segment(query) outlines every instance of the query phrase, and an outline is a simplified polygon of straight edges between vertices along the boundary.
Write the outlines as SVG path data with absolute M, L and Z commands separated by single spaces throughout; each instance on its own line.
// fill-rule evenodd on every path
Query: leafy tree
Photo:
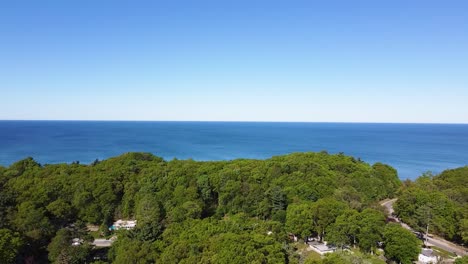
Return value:
M 14 218 L 13 223 L 19 231 L 24 232 L 25 235 L 35 240 L 38 240 L 42 238 L 47 237 L 51 234 L 52 228 L 51 224 L 45 213 L 45 210 L 42 208 L 37 208 L 33 202 L 28 201 L 28 202 L 21 203 L 18 207 L 18 211 Z
M 385 224 L 385 217 L 383 213 L 379 211 L 372 209 L 365 209 L 360 215 L 359 224 L 358 243 L 359 247 L 366 252 L 374 252 L 377 246 L 377 242 L 382 242 L 382 235 L 384 230 Z
M 76 263 L 76 264 L 85 262 L 90 252 L 90 247 L 86 242 L 82 245 L 72 245 L 73 233 L 68 229 L 63 228 L 57 231 L 56 235 L 51 241 L 47 248 L 49 253 L 48 258 L 53 263 Z
M 272 210 L 275 211 L 284 210 L 286 207 L 286 197 L 284 193 L 280 187 L 279 186 L 275 186 L 270 190 L 269 195 L 270 197 Z
M 111 261 L 118 263 L 178 263 L 205 263 L 216 257 L 221 263 L 225 261 L 283 263 L 288 259 L 292 261 L 296 259 L 292 250 L 287 251 L 287 231 L 303 237 L 318 234 L 338 244 L 358 244 L 364 248 L 366 234 L 376 229 L 367 227 L 362 229 L 361 219 L 367 213 L 347 212 L 348 207 L 364 211 L 381 198 L 392 196 L 398 183 L 394 170 L 383 164 L 370 165 L 352 157 L 322 153 L 295 153 L 263 160 L 240 159 L 231 161 L 199 162 L 191 160 L 178 160 L 166 161 L 147 153 L 127 153 L 120 156 L 86 165 L 82 164 L 51 164 L 42 166 L 30 158 L 18 162 L 7 168 L 0 169 L 0 227 L 14 230 L 26 242 L 19 258 L 31 258 L 38 262 L 46 262 L 45 247 L 50 249 L 50 256 L 54 262 L 85 261 L 88 250 L 87 245 L 72 247 L 70 239 L 76 237 L 88 239 L 83 225 L 73 227 L 74 223 L 88 223 L 100 225 L 106 233 L 108 224 L 117 219 L 137 219 L 137 226 L 134 230 L 118 232 L 118 238 L 111 248 Z M 463 225 L 450 222 L 449 217 L 454 215 L 456 223 L 465 218 L 462 189 L 442 184 L 445 189 L 440 190 L 451 202 L 433 205 L 435 227 L 455 238 L 463 236 Z M 453 176 L 438 179 L 442 182 L 457 182 L 463 178 Z M 231 251 L 239 252 L 234 257 Z M 443 209 L 446 204 L 450 210 Z M 370 239 L 369 245 L 376 239 Z
M 460 258 L 457 258 L 454 263 L 457 264 L 468 264 L 468 256 L 464 256 Z
M 1 262 L 6 264 L 10 263 L 14 263 L 19 250 L 23 243 L 18 233 L 15 233 L 8 229 L 0 229 L 0 258 Z
M 147 263 L 155 263 L 157 249 L 149 242 L 137 240 L 134 240 L 128 237 L 123 236 L 116 240 L 113 244 L 111 248 L 109 253 L 112 263 L 118 264 Z
M 459 234 L 463 241 L 468 242 L 468 219 L 466 218 L 464 219 L 462 219 L 460 223 L 460 234 Z
M 346 204 L 343 203 L 331 198 L 325 198 L 323 199 L 319 199 L 317 202 L 313 203 L 312 209 L 313 217 L 313 223 L 315 227 L 315 231 L 320 235 L 322 239 L 325 234 L 326 229 L 335 222 L 336 218 L 346 209 Z
M 294 234 L 302 237 L 306 237 L 312 234 L 313 230 L 313 216 L 314 218 L 313 209 L 313 202 L 303 202 L 296 204 L 290 204 L 287 209 L 286 216 L 286 230 Z
M 240 264 L 245 263 L 284 263 L 285 259 L 281 245 L 277 243 L 272 239 L 264 235 L 254 235 L 240 234 L 227 233 L 221 234 L 214 238 L 209 249 L 214 253 L 210 257 L 213 263 L 236 263 Z
M 439 175 L 425 174 L 417 179 L 414 183 L 409 184 L 403 188 L 402 192 L 398 200 L 395 204 L 395 211 L 403 221 L 419 231 L 424 231 L 428 225 L 431 233 L 437 234 L 453 241 L 460 242 L 467 241 L 462 234 L 465 227 L 465 221 L 468 217 L 467 203 L 468 185 L 466 178 L 468 167 L 464 167 L 458 169 L 445 171 Z
M 371 167 L 375 170 L 375 175 L 380 179 L 382 179 L 384 184 L 380 190 L 381 190 L 382 194 L 381 193 L 381 198 L 390 198 L 394 196 L 398 189 L 401 185 L 401 181 L 399 180 L 397 170 L 388 165 L 380 163 L 376 163 Z
M 47 211 L 51 213 L 54 216 L 59 219 L 67 220 L 71 220 L 71 218 L 73 215 L 73 209 L 71 205 L 66 201 L 63 199 L 59 198 L 48 205 L 46 207 Z
M 48 246 L 48 250 L 49 254 L 48 256 L 50 261 L 53 262 L 58 258 L 61 253 L 62 250 L 66 247 L 72 243 L 72 238 L 70 232 L 66 229 L 60 229 L 56 234 L 54 238 L 52 239 L 50 244 Z
M 335 223 L 329 226 L 326 238 L 329 243 L 332 243 L 340 247 L 347 245 L 355 245 L 357 242 L 357 237 L 359 230 L 359 220 L 360 214 L 355 210 L 348 210 L 344 212 L 344 213 L 337 217 Z
M 388 258 L 403 264 L 410 264 L 417 259 L 420 251 L 420 241 L 409 231 L 405 229 L 398 224 L 389 224 L 385 227 L 384 234 L 385 256 Z

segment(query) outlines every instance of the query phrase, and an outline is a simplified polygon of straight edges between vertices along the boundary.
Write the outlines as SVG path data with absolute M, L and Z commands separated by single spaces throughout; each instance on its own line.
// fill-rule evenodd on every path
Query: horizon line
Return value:
M 35 122 L 169 122 L 177 123 L 175 122 L 181 122 L 206 123 L 311 123 L 334 124 L 400 124 L 410 124 L 433 125 L 468 125 L 468 123 L 458 122 L 457 123 L 451 122 L 386 122 L 364 121 L 287 121 L 279 120 L 275 121 L 261 120 L 133 120 L 123 119 L 121 120 L 113 119 L 50 119 L 0 119 L 0 122 L 8 121 Z

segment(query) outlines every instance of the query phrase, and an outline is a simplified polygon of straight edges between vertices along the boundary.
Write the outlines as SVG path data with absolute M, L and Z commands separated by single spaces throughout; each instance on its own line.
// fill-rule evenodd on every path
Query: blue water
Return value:
M 7 166 L 16 161 L 32 155 L 40 163 L 56 163 L 78 161 L 82 163 L 89 163 L 96 159 L 103 159 L 132 151 L 150 152 L 167 159 L 177 158 L 182 159 L 192 158 L 196 160 L 223 160 L 239 158 L 266 158 L 293 152 L 326 150 L 330 153 L 342 152 L 360 158 L 369 163 L 380 161 L 395 167 L 402 179 L 413 179 L 426 171 L 437 173 L 449 168 L 468 165 L 468 125 L 416 124 L 321 123 L 262 123 L 240 122 L 97 122 L 75 121 L 0 121 L 0 165 Z

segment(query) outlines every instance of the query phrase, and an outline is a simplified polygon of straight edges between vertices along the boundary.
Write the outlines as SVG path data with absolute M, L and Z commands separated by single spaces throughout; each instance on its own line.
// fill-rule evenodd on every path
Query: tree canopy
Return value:
M 417 259 L 421 249 L 420 245 L 421 243 L 414 235 L 413 233 L 405 229 L 397 224 L 390 224 L 385 227 L 385 230 L 383 235 L 384 241 L 385 256 L 390 259 L 403 264 L 410 264 Z
M 19 161 L 6 168 L 0 168 L 0 230 L 5 234 L 2 238 L 2 251 L 6 245 L 11 247 L 9 259 L 18 260 L 32 259 L 43 262 L 72 262 L 89 261 L 90 248 L 83 246 L 71 246 L 71 239 L 78 238 L 87 241 L 86 233 L 76 230 L 85 223 L 101 226 L 104 231 L 115 219 L 137 219 L 136 229 L 119 233 L 109 253 L 110 261 L 117 263 L 283 263 L 292 257 L 285 248 L 289 242 L 288 233 L 301 237 L 316 236 L 340 245 L 354 245 L 370 253 L 383 238 L 385 219 L 382 212 L 376 209 L 378 200 L 394 197 L 401 184 L 394 168 L 380 163 L 370 165 L 358 159 L 340 154 L 332 155 L 325 152 L 315 153 L 297 153 L 260 160 L 241 159 L 229 161 L 164 160 L 149 153 L 128 153 L 87 165 L 76 162 L 72 164 L 40 164 L 30 158 Z M 444 196 L 453 195 L 453 204 L 465 198 L 447 190 Z M 454 212 L 460 214 L 455 205 Z
M 415 182 L 411 182 L 403 188 L 395 205 L 395 212 L 404 222 L 417 229 L 424 232 L 428 225 L 430 232 L 441 236 L 453 241 L 461 243 L 468 243 L 468 166 L 451 170 L 447 170 L 436 176 L 430 174 L 426 174 L 418 178 Z

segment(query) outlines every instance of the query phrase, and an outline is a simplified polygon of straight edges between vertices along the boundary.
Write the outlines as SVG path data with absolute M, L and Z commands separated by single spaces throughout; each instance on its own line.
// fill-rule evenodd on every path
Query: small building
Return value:
M 423 248 L 421 253 L 420 253 L 418 257 L 418 261 L 421 263 L 427 264 L 431 263 L 436 264 L 438 261 L 438 256 L 434 254 L 433 249 Z
M 79 238 L 73 238 L 72 241 L 72 246 L 79 246 L 83 244 L 84 240 Z
M 112 230 L 117 230 L 124 229 L 129 230 L 135 228 L 136 226 L 137 221 L 135 220 L 122 220 L 120 219 L 113 223 L 113 225 L 109 228 Z
M 328 253 L 333 253 L 335 250 L 336 252 L 336 247 L 327 245 L 326 243 L 322 243 L 317 241 L 311 241 L 313 242 L 308 242 L 309 248 L 318 253 L 321 255 L 324 255 Z
M 106 247 L 110 247 L 115 240 L 115 238 L 108 239 L 102 238 L 96 238 L 92 243 L 93 246 L 100 248 Z

